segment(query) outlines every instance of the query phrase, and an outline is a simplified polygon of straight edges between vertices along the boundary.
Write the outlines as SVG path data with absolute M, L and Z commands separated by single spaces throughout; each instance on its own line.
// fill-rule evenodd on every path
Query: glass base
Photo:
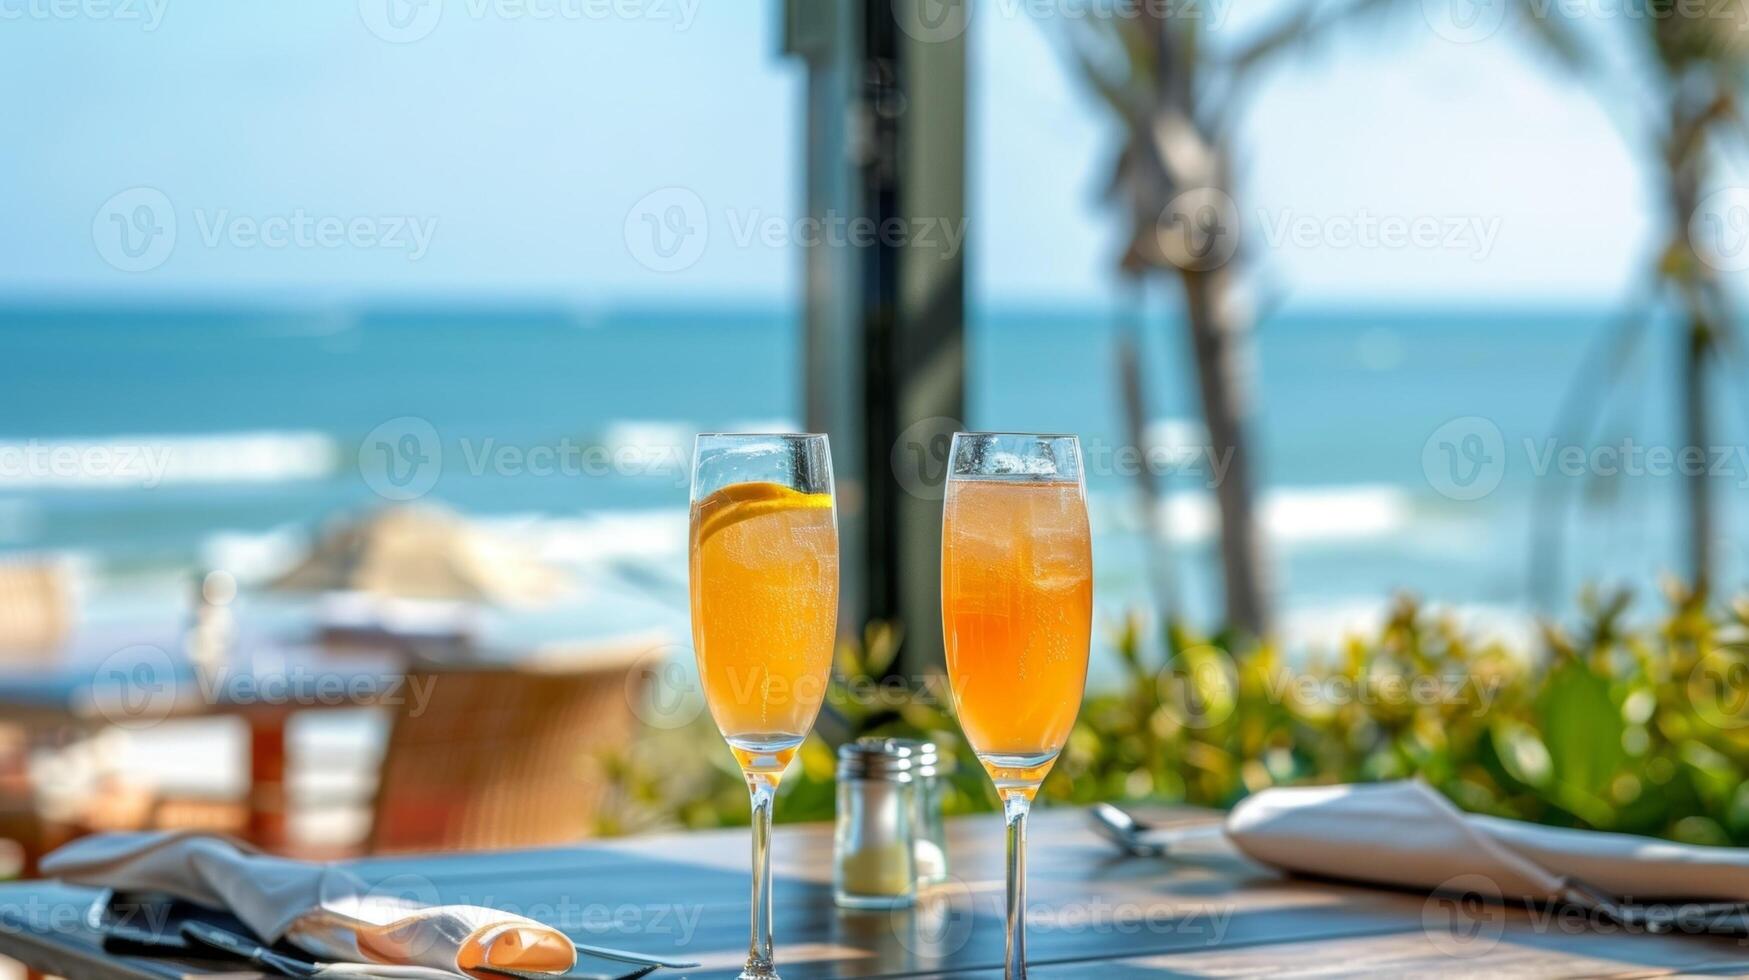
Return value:
M 1046 752 L 1028 754 L 988 753 L 979 753 L 978 757 L 990 776 L 1000 797 L 1006 800 L 1013 796 L 1021 796 L 1028 800 L 1032 799 L 1038 788 L 1050 771 L 1058 755 L 1058 749 Z
M 725 737 L 740 766 L 745 773 L 777 777 L 781 776 L 795 756 L 804 738 L 791 735 L 748 735 Z
M 737 980 L 781 980 L 774 967 L 758 968 L 750 965 L 738 976 Z

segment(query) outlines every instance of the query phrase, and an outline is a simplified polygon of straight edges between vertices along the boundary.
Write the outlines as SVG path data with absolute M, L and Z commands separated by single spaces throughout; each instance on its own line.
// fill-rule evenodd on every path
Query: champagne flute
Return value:
M 773 799 L 782 774 L 814 724 L 826 691 L 834 645 L 838 591 L 838 547 L 830 456 L 826 435 L 700 434 L 695 444 L 690 515 L 690 601 L 697 666 L 708 707 L 746 777 L 752 804 L 753 864 L 751 938 L 743 980 L 770 980 L 777 977 L 772 956 L 770 842 Z
M 945 649 L 953 701 L 967 740 L 990 775 L 1003 802 L 1007 834 L 1007 938 L 1004 975 L 1010 980 L 1025 977 L 1025 825 L 1032 800 L 1068 737 L 1080 707 L 1086 678 L 1091 625 L 1091 548 L 1079 444 L 1076 436 L 1008 433 L 956 433 L 952 441 L 943 521 L 942 594 Z

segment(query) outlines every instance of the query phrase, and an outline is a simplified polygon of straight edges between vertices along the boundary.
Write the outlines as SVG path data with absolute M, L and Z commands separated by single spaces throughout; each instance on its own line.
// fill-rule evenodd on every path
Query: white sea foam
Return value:
M 1347 486 L 1279 488 L 1264 492 L 1260 498 L 1264 533 L 1271 541 L 1287 545 L 1377 539 L 1405 531 L 1411 520 L 1410 494 L 1402 488 L 1377 483 Z M 1210 492 L 1182 491 L 1170 495 L 1160 503 L 1162 520 L 1173 542 L 1192 544 L 1211 541 L 1219 529 L 1219 513 L 1214 495 Z M 1098 509 L 1123 526 L 1134 525 L 1133 519 L 1124 520 L 1119 504 L 1108 496 L 1095 502 Z

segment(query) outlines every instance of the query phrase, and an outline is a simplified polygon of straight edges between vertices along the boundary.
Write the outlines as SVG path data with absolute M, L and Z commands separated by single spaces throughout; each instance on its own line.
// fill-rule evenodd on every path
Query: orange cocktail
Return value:
M 994 478 L 949 481 L 943 523 L 942 594 L 946 659 L 959 720 L 967 738 L 1000 788 L 1036 786 L 1066 741 L 1081 703 L 1087 666 L 1092 602 L 1090 536 L 1079 481 Z
M 693 505 L 691 515 L 691 605 L 694 642 L 701 682 L 714 719 L 745 769 L 780 772 L 812 727 L 825 693 L 834 646 L 838 584 L 838 549 L 832 496 L 828 493 L 806 493 L 776 483 L 752 482 L 726 485 Z

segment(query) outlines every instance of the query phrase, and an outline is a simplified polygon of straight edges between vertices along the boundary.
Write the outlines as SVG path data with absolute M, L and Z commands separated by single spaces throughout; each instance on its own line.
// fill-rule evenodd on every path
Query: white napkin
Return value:
M 560 975 L 575 964 L 575 950 L 569 939 L 556 929 L 521 916 L 473 906 L 423 906 L 400 897 L 375 893 L 354 875 L 339 868 L 271 857 L 226 837 L 196 833 L 98 834 L 77 840 L 43 858 L 42 872 L 73 884 L 166 894 L 206 907 L 227 910 L 269 943 L 284 939 L 322 961 L 342 961 L 334 975 L 439 978 L 494 976 L 476 971 L 489 963 L 525 972 Z
M 1622 902 L 1693 901 L 1749 901 L 1749 850 L 1678 844 L 1640 836 L 1546 827 L 1515 821 L 1465 814 L 1424 783 L 1408 781 L 1361 785 L 1268 789 L 1245 799 L 1228 815 L 1225 835 L 1246 855 L 1259 862 L 1295 872 L 1420 889 L 1459 887 L 1469 891 L 1471 882 L 1453 880 L 1478 875 L 1492 882 L 1505 900 L 1571 900 L 1566 878 Z

